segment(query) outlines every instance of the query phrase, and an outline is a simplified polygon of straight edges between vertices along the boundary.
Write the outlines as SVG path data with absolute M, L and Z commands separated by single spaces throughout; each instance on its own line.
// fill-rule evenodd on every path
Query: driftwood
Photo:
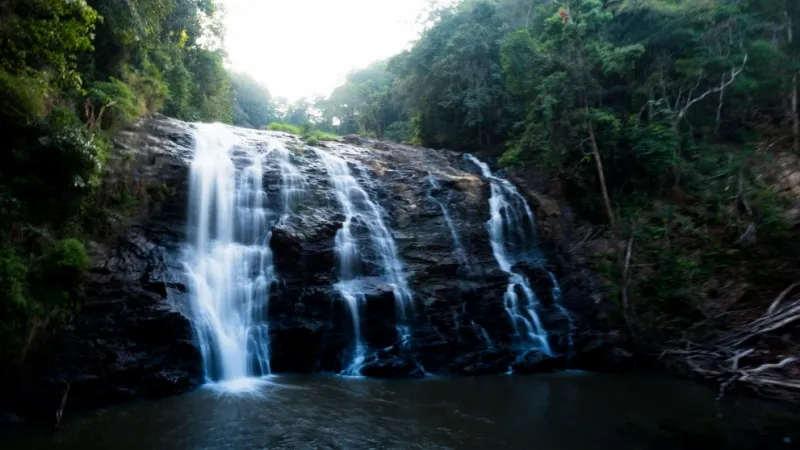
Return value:
M 666 360 L 669 364 L 681 366 L 690 373 L 705 379 L 715 380 L 720 383 L 720 399 L 729 387 L 736 385 L 749 388 L 765 396 L 800 401 L 800 354 L 779 354 L 758 347 L 760 338 L 770 333 L 781 332 L 800 319 L 800 297 L 788 302 L 786 298 L 800 283 L 795 283 L 784 290 L 773 300 L 765 312 L 757 318 L 708 340 L 701 344 L 685 339 L 681 340 L 681 348 L 671 348 L 662 352 L 661 358 Z M 778 360 L 768 361 L 771 357 Z

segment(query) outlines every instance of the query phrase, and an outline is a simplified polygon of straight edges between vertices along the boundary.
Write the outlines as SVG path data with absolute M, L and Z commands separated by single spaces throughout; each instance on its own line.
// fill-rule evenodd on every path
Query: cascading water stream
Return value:
M 494 345 L 487 331 L 473 319 L 470 319 L 470 327 L 473 331 L 477 339 L 483 342 L 488 350 L 494 350 Z M 460 318 L 458 312 L 454 309 L 452 312 L 452 318 L 459 342 L 461 342 L 460 329 Z M 462 314 L 466 315 L 466 309 L 467 303 L 463 302 L 461 308 Z
M 504 298 L 504 305 L 515 333 L 522 338 L 522 344 L 526 346 L 525 353 L 537 349 L 550 357 L 554 354 L 548 341 L 548 335 L 537 313 L 539 303 L 527 277 L 512 270 L 515 263 L 534 258 L 535 244 L 535 220 L 533 214 L 524 198 L 511 183 L 492 174 L 487 164 L 470 155 L 464 156 L 480 168 L 484 177 L 489 180 L 491 185 L 490 212 L 491 216 L 487 224 L 494 256 L 501 269 L 509 275 L 509 282 Z M 524 299 L 520 299 L 519 291 Z
M 472 319 L 471 324 L 474 331 L 479 338 L 483 340 L 486 345 L 488 350 L 494 350 L 494 346 L 490 337 L 485 329 L 478 324 Z
M 448 227 L 457 257 L 460 264 L 468 273 L 473 273 L 474 271 L 470 263 L 457 230 L 447 207 L 444 203 L 440 201 L 434 196 L 434 192 L 441 190 L 441 187 L 431 173 L 428 173 L 429 188 L 426 192 L 427 198 L 437 204 L 442 212 L 443 216 Z M 473 320 L 471 320 L 470 326 L 478 338 L 484 342 L 489 350 L 493 350 L 494 346 L 486 330 Z M 457 311 L 453 310 L 453 318 L 457 334 L 460 332 L 460 328 Z M 463 304 L 464 308 L 467 305 Z
M 553 300 L 554 304 L 561 314 L 568 321 L 568 352 L 567 357 L 569 358 L 573 356 L 575 351 L 573 333 L 575 327 L 574 325 L 574 321 L 568 310 L 563 305 L 561 301 L 562 297 L 560 284 L 558 282 L 555 276 L 552 272 L 548 271 L 548 275 L 553 285 L 552 291 L 553 293 Z
M 269 330 L 265 319 L 274 271 L 269 243 L 271 214 L 266 205 L 267 195 L 263 188 L 263 154 L 239 147 L 236 137 L 223 125 L 198 125 L 194 157 L 191 164 L 189 234 L 193 238 L 188 249 L 186 266 L 191 283 L 191 307 L 203 357 L 206 380 L 213 382 L 232 382 L 269 374 Z
M 407 283 L 391 232 L 384 222 L 382 209 L 373 201 L 351 173 L 346 160 L 318 149 L 318 153 L 325 167 L 345 219 L 335 238 L 335 252 L 337 256 L 339 279 L 336 287 L 347 304 L 352 316 L 354 333 L 354 353 L 348 366 L 342 373 L 346 375 L 358 375 L 366 355 L 366 351 L 361 334 L 360 317 L 359 310 L 365 299 L 362 268 L 363 263 L 356 238 L 353 233 L 353 228 L 356 223 L 363 225 L 368 231 L 370 240 L 378 257 L 383 276 L 392 289 L 397 309 L 397 328 L 402 344 L 406 346 L 410 338 L 409 318 L 413 305 L 413 298 Z
M 281 203 L 283 218 L 293 213 L 296 205 L 302 198 L 306 188 L 306 183 L 302 173 L 292 162 L 292 152 L 279 142 L 276 142 L 271 145 L 270 150 L 271 154 L 275 154 L 278 160 L 281 176 L 281 193 L 282 205 Z
M 471 272 L 470 264 L 465 250 L 461 242 L 461 240 L 448 209 L 446 205 L 433 196 L 433 192 L 441 190 L 441 187 L 431 173 L 428 173 L 429 188 L 426 193 L 428 199 L 429 199 L 436 203 L 440 208 L 450 233 L 458 260 L 462 267 Z

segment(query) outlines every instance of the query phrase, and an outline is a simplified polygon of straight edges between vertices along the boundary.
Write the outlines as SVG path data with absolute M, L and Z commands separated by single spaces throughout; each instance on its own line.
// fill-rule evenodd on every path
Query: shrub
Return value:
M 656 178 L 664 172 L 664 167 L 669 167 L 674 161 L 674 152 L 679 144 L 677 135 L 673 127 L 669 124 L 656 122 L 645 125 L 633 122 L 627 133 L 631 146 L 631 154 L 643 170 L 642 176 Z
M 22 306 L 27 303 L 27 292 L 26 281 L 28 269 L 24 261 L 8 248 L 0 250 L 0 297 L 4 303 L 7 303 L 1 310 L 10 305 Z
M 147 112 L 146 103 L 141 103 L 131 86 L 122 81 L 112 77 L 109 81 L 93 83 L 88 91 L 88 100 L 92 103 L 88 106 L 87 115 L 91 127 L 101 126 L 107 129 L 116 129 L 141 117 Z
M 77 307 L 81 289 L 90 265 L 89 257 L 83 244 L 76 239 L 70 238 L 53 242 L 47 238 L 43 238 L 45 242 L 40 256 L 31 261 L 28 283 L 31 295 L 36 304 L 36 313 L 50 315 L 57 314 L 68 314 Z
M 0 70 L 0 122 L 28 123 L 46 116 L 50 99 L 50 87 L 40 78 L 32 76 L 16 76 Z
M 54 129 L 73 128 L 83 128 L 85 125 L 78 116 L 73 108 L 58 106 L 51 111 L 47 119 L 47 123 Z
M 8 248 L 0 248 L 0 317 L 3 317 L 0 321 L 0 369 L 2 364 L 15 359 L 23 343 L 24 331 L 29 318 L 33 313 L 33 306 L 29 300 L 27 285 L 28 268 L 25 261 Z
M 281 123 L 273 122 L 268 125 L 267 130 L 285 132 L 291 134 L 299 136 L 303 135 L 303 131 L 300 127 L 293 125 L 285 123 Z
M 415 137 L 415 133 L 413 125 L 410 121 L 402 121 L 400 122 L 394 122 L 388 126 L 384 134 L 384 138 L 397 142 L 412 142 Z
M 309 138 L 313 138 L 319 141 L 332 141 L 337 140 L 341 137 L 335 134 L 325 132 L 318 130 L 314 130 L 309 134 L 305 135 Z
M 524 154 L 523 150 L 519 147 L 513 147 L 508 150 L 502 154 L 498 161 L 499 164 L 504 167 L 520 167 L 524 166 Z
M 129 189 L 125 188 L 116 193 L 114 200 L 116 204 L 120 205 L 126 213 L 129 213 L 137 207 L 139 206 L 139 200 Z
M 278 131 L 287 133 L 302 137 L 310 145 L 317 145 L 323 141 L 331 141 L 339 139 L 341 137 L 335 134 L 313 129 L 311 124 L 307 123 L 302 126 L 298 126 L 286 123 L 282 123 L 272 122 L 265 128 L 271 131 Z
M 146 61 L 142 72 L 127 71 L 123 77 L 126 84 L 129 85 L 135 94 L 138 110 L 141 114 L 160 112 L 163 108 L 169 95 L 169 88 L 161 73 L 155 65 Z
M 87 274 L 90 263 L 88 255 L 84 246 L 81 242 L 73 238 L 69 238 L 59 241 L 55 246 L 51 255 L 59 270 L 70 272 L 78 278 L 82 278 Z
M 69 316 L 77 307 L 80 296 L 81 288 L 89 269 L 89 258 L 83 244 L 76 239 L 52 240 L 46 236 L 41 236 L 39 246 L 44 248 L 33 248 L 35 256 L 26 261 L 10 248 L 0 248 L 0 315 L 4 318 L 0 323 L 0 346 L 3 352 L 1 362 L 8 362 L 24 354 L 24 348 L 35 332 L 37 324 L 47 323 L 50 318 L 61 319 Z
M 27 142 L 15 149 L 2 171 L 12 176 L 9 186 L 11 195 L 25 204 L 29 219 L 36 223 L 62 223 L 77 212 L 84 197 L 97 183 L 101 163 L 100 152 L 94 137 L 83 128 L 67 127 L 56 128 L 43 126 L 38 130 L 43 134 L 40 138 Z

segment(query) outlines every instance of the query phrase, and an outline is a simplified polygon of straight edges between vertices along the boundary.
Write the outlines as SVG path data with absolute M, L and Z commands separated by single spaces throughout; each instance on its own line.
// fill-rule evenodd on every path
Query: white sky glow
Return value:
M 222 0 L 226 13 L 227 38 L 226 47 L 233 70 L 249 74 L 268 87 L 273 96 L 282 96 L 292 100 L 302 97 L 311 97 L 317 94 L 327 95 L 342 82 L 349 71 L 362 68 L 374 61 L 388 57 L 401 51 L 416 38 L 422 27 L 420 14 L 432 4 L 448 2 L 450 0 Z

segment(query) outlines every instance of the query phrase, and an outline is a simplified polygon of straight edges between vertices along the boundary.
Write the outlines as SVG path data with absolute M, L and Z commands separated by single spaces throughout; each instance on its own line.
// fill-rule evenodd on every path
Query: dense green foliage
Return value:
M 233 124 L 237 126 L 252 128 L 262 128 L 274 121 L 277 117 L 272 97 L 269 91 L 250 76 L 243 74 L 233 74 L 234 103 L 233 109 Z
M 272 122 L 265 128 L 272 131 L 280 131 L 299 136 L 306 140 L 311 145 L 315 145 L 323 141 L 329 141 L 338 139 L 340 137 L 334 134 L 315 129 L 309 121 L 300 126 L 287 123 L 282 123 Z
M 187 120 L 232 121 L 233 100 L 230 76 L 223 65 L 219 19 L 213 0 L 7 0 L 0 2 L 0 130 L 5 139 L 0 158 L 0 318 L 0 363 L 20 362 L 38 329 L 50 322 L 65 319 L 80 306 L 81 286 L 91 265 L 83 243 L 95 232 L 87 224 L 96 219 L 98 205 L 93 205 L 110 149 L 110 134 L 144 115 L 162 112 Z

